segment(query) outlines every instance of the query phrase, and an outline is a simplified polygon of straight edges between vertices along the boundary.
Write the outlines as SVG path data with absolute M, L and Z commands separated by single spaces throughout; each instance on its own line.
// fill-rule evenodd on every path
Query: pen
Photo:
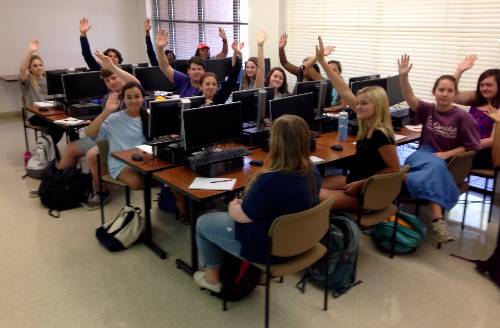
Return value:
M 225 179 L 223 180 L 218 180 L 210 181 L 210 183 L 214 183 L 225 182 L 229 182 L 234 180 L 230 179 Z

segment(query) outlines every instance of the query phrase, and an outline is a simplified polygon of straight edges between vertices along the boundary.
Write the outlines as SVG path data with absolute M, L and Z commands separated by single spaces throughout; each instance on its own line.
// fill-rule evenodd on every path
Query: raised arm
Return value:
M 455 73 L 455 77 L 457 81 L 457 86 L 459 82 L 463 73 L 473 67 L 474 64 L 478 57 L 477 55 L 468 55 L 458 64 Z M 454 101 L 459 104 L 466 105 L 471 105 L 475 98 L 475 91 L 471 90 L 472 91 L 458 91 L 455 96 Z
M 256 37 L 258 45 L 258 58 L 257 60 L 258 64 L 254 85 L 255 88 L 260 88 L 264 87 L 265 73 L 264 49 L 264 44 L 268 36 L 267 32 L 263 31 L 259 31 L 261 32 L 258 32 Z
M 216 55 L 216 59 L 223 59 L 227 57 L 228 51 L 227 37 L 225 32 L 223 28 L 221 27 L 219 27 L 219 34 L 218 32 L 219 37 L 221 37 L 223 45 L 222 49 L 220 53 Z
M 323 76 L 313 68 L 314 64 L 318 61 L 317 60 L 315 53 L 313 56 L 308 57 L 306 61 L 304 63 L 304 69 L 310 80 L 316 81 L 323 80 Z M 330 45 L 331 46 L 326 46 L 324 49 L 324 55 L 325 57 L 330 55 L 335 49 L 335 47 Z
M 214 98 L 214 102 L 217 104 L 225 103 L 229 97 L 229 96 L 236 88 L 236 86 L 241 69 L 242 65 L 242 54 L 241 50 L 245 44 L 243 43 L 238 44 L 236 40 L 232 44 L 233 53 L 232 62 L 232 66 L 231 70 L 226 81 L 223 85 L 217 92 Z
M 98 135 L 100 127 L 107 117 L 118 109 L 120 105 L 119 94 L 115 92 L 110 94 L 106 102 L 104 109 L 91 123 L 87 128 L 85 132 L 87 136 L 95 138 Z
M 410 64 L 410 56 L 406 54 L 397 60 L 398 65 L 399 77 L 401 89 L 404 97 L 406 101 L 412 110 L 416 112 L 418 108 L 419 100 L 414 94 L 410 84 L 408 76 L 413 64 Z
M 27 80 L 28 76 L 28 71 L 31 57 L 39 48 L 39 41 L 37 40 L 32 40 L 29 45 L 28 50 L 25 56 L 22 60 L 20 64 L 19 73 L 19 79 L 21 82 L 25 82 Z
M 100 63 L 101 67 L 108 70 L 112 72 L 125 83 L 131 82 L 135 82 L 140 84 L 139 80 L 133 75 L 125 71 L 119 66 L 115 64 L 114 63 L 110 57 L 104 55 L 98 51 L 94 52 Z
M 156 53 L 160 69 L 172 83 L 175 83 L 174 78 L 174 70 L 169 63 L 166 55 L 165 54 L 164 49 L 168 44 L 168 34 L 166 30 L 162 29 L 158 33 L 156 37 Z
M 279 52 L 280 64 L 290 73 L 294 75 L 298 75 L 300 73 L 301 69 L 301 68 L 288 62 L 286 55 L 285 49 L 287 42 L 288 35 L 287 33 L 283 33 L 280 37 L 279 44 Z
M 95 71 L 100 71 L 101 67 L 92 55 L 92 54 L 87 36 L 87 32 L 90 30 L 91 26 L 88 21 L 87 17 L 83 17 L 80 21 L 80 40 L 82 55 L 86 63 L 90 70 Z
M 151 66 L 158 66 L 158 61 L 155 53 L 153 44 L 150 36 L 151 22 L 149 18 L 145 20 L 144 24 L 145 34 L 145 38 L 147 50 L 147 53 Z
M 342 78 L 338 73 L 333 71 L 328 65 L 324 56 L 325 50 L 321 37 L 318 37 L 318 46 L 316 46 L 316 57 L 319 63 L 323 68 L 329 79 L 340 96 L 351 108 L 356 108 L 358 101 L 356 97 Z

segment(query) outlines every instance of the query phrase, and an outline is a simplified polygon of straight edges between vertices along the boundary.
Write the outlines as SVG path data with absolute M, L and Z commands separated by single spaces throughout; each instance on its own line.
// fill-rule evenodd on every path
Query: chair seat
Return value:
M 396 214 L 398 210 L 397 206 L 393 204 L 390 204 L 389 206 L 385 208 L 380 210 L 367 212 L 362 214 L 360 222 L 361 227 L 369 227 L 384 221 L 391 216 Z M 353 217 L 356 217 L 355 213 Z
M 103 175 L 102 178 L 103 181 L 117 185 L 124 187 L 128 186 L 123 182 L 121 180 L 112 178 L 108 173 L 107 175 Z
M 313 264 L 323 257 L 326 253 L 327 249 L 323 244 L 318 243 L 307 251 L 301 254 L 294 257 L 285 263 L 271 265 L 270 268 L 271 275 L 275 277 L 282 276 L 293 273 L 298 272 L 305 269 Z M 264 264 L 252 263 L 252 264 L 260 269 L 264 272 L 266 271 L 266 267 Z
M 494 178 L 495 177 L 495 173 L 494 169 L 473 169 L 470 171 L 470 175 L 472 175 L 482 177 Z

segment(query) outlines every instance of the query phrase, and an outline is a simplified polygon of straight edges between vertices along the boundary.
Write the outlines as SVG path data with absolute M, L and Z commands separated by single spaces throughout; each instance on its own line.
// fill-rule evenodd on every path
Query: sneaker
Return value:
M 87 202 L 82 204 L 90 211 L 100 209 L 100 200 L 99 193 L 90 193 Z M 105 205 L 111 200 L 110 193 L 108 192 L 104 192 L 102 193 L 103 201 L 103 205 Z
M 205 272 L 203 271 L 198 271 L 193 274 L 193 278 L 196 284 L 202 288 L 203 289 L 207 289 L 211 291 L 216 293 L 220 293 L 222 289 L 222 285 L 220 282 L 216 284 L 212 284 L 208 283 L 205 279 Z
M 437 221 L 433 222 L 432 221 L 432 226 L 433 230 L 437 236 L 438 241 L 442 243 L 445 243 L 450 242 L 455 240 L 451 235 L 448 230 L 448 226 L 446 221 L 442 219 L 438 219 Z

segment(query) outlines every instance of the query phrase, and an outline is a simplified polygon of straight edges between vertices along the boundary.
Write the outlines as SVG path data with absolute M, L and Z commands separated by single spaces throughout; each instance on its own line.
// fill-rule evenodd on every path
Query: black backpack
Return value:
M 251 264 L 248 260 L 244 260 L 226 253 L 221 269 L 221 278 L 226 300 L 229 301 L 239 301 L 251 293 L 255 289 L 259 282 L 261 270 Z M 223 298 L 223 292 L 215 295 L 221 299 Z
M 58 170 L 55 165 L 55 160 L 48 168 L 42 179 L 38 192 L 42 204 L 48 208 L 49 208 L 49 215 L 56 218 L 60 218 L 59 211 L 75 208 L 81 206 L 81 202 L 87 201 L 88 195 L 91 188 L 91 177 L 87 174 L 83 174 L 80 169 L 70 168 L 63 170 Z

